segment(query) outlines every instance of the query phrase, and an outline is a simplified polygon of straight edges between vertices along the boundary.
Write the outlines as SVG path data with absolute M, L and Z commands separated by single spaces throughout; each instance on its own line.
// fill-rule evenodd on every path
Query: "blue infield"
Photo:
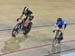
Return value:
M 75 56 L 75 52 L 72 53 L 66 54 L 62 55 L 64 56 Z

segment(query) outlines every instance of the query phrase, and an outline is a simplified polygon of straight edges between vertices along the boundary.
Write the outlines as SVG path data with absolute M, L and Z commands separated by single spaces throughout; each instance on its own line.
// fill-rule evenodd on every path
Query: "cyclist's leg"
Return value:
M 60 41 L 63 40 L 63 30 L 64 29 L 60 28 L 60 33 L 59 37 L 58 41 L 59 39 L 58 43 L 62 42 Z
M 32 22 L 30 22 L 27 28 L 26 26 L 24 29 L 24 35 L 28 34 L 30 31 L 32 26 Z
M 60 26 L 58 26 L 56 33 L 56 39 L 57 43 L 61 44 L 60 43 L 61 41 L 61 37 L 60 37 L 62 34 L 62 27 Z
M 63 40 L 63 32 L 61 32 L 60 35 L 60 40 Z

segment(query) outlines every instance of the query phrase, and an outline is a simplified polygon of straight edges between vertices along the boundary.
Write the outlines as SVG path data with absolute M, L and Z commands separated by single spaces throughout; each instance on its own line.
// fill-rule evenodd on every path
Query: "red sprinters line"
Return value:
M 47 43 L 49 44 L 39 45 L 41 46 L 36 46 L 28 48 L 18 50 L 14 51 L 6 52 L 2 54 L 0 54 L 0 56 L 9 54 L 22 51 L 34 49 L 43 47 L 51 45 L 51 43 Z M 74 42 L 75 42 L 75 40 L 71 40 L 69 41 L 65 41 L 61 43 L 63 43 Z

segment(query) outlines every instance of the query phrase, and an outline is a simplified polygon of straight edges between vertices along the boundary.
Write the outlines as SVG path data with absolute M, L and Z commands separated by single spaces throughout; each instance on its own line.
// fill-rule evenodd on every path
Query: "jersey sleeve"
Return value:
M 22 13 L 23 15 L 24 13 L 24 8 Z
M 56 27 L 58 25 L 56 20 L 55 25 Z
M 64 19 L 62 22 L 63 29 L 65 27 L 66 21 Z

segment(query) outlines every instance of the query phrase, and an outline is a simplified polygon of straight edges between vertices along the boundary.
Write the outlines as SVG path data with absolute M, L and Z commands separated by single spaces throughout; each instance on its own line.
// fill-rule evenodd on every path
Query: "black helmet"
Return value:
M 24 9 L 26 11 L 29 9 L 25 6 Z
M 24 9 L 28 8 L 26 7 L 25 5 Z
M 57 21 L 61 21 L 63 19 L 61 18 L 57 18 Z

